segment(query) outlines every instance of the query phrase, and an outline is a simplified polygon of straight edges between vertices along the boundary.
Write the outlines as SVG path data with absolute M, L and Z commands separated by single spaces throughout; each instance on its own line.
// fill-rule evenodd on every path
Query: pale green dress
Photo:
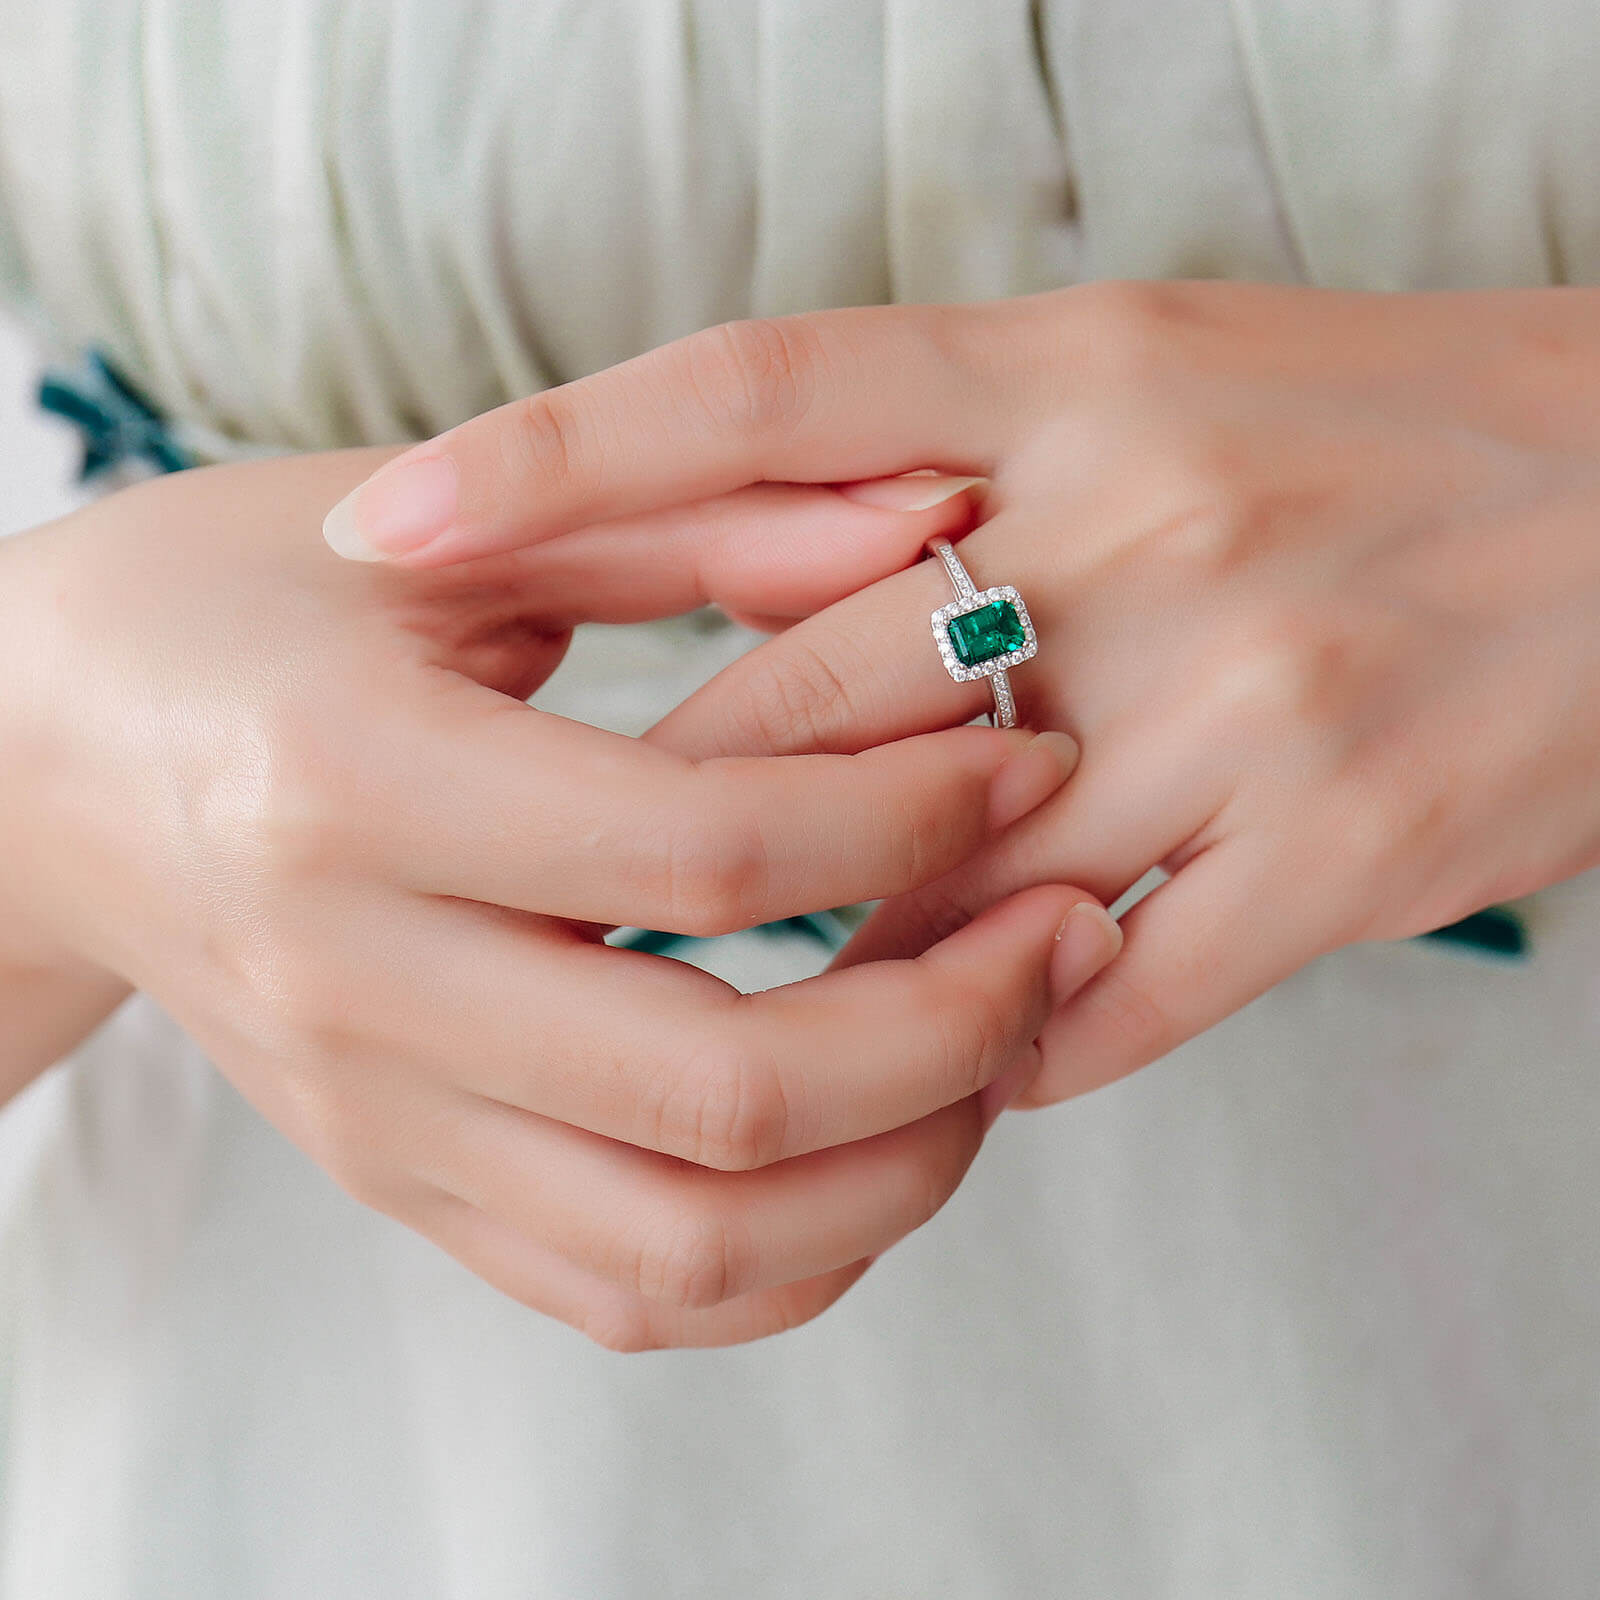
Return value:
M 1079 1104 L 1001 1123 L 960 1195 L 817 1323 L 780 1339 L 730 1351 L 619 1358 L 502 1298 L 398 1225 L 358 1207 L 253 1113 L 150 1002 L 138 1000 L 0 1121 L 0 1589 L 2 1600 L 764 1600 L 1579 1600 L 1600 1586 L 1600 1079 L 1600 881 L 1557 887 L 1530 905 L 1531 961 L 1495 966 L 1427 944 L 1357 947 L 1325 960 L 1161 1066 Z M 0 273 L 65 349 L 101 344 L 171 412 L 200 456 L 412 437 L 719 319 L 853 302 L 1004 295 L 1103 275 L 1231 275 L 1382 288 L 1600 281 L 1600 14 L 1589 0 L 967 0 L 0 0 Z M 664 627 L 613 651 L 583 647 L 550 703 L 635 728 L 738 646 L 735 636 Z M 751 984 L 796 974 L 805 951 L 736 944 L 716 957 Z

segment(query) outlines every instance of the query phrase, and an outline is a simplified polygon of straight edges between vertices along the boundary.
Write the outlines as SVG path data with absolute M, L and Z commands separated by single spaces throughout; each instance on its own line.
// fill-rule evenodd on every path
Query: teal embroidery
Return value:
M 183 471 L 193 464 L 173 438 L 168 423 L 158 407 L 101 352 L 91 349 L 77 373 L 50 371 L 41 380 L 36 397 L 41 408 L 75 425 L 84 441 L 79 481 L 89 482 L 127 461 L 142 461 L 164 473 Z
M 845 916 L 835 912 L 822 912 L 787 918 L 754 927 L 749 931 L 770 937 L 796 933 L 823 948 L 832 954 L 843 948 L 853 930 Z M 706 942 L 696 937 L 653 930 L 633 929 L 625 932 L 616 942 L 619 947 L 655 954 L 662 954 L 685 945 Z
M 1510 960 L 1524 960 L 1529 952 L 1529 942 L 1525 926 L 1517 914 L 1502 906 L 1495 906 L 1473 914 L 1454 923 L 1428 932 L 1420 937 L 1450 944 L 1485 955 Z
M 1455 947 L 1460 951 L 1508 961 L 1526 960 L 1530 953 L 1530 943 L 1523 920 L 1507 907 L 1495 906 L 1417 937 Z M 841 912 L 829 912 L 799 916 L 755 927 L 753 932 L 769 935 L 799 933 L 833 954 L 842 949 L 859 921 Z M 661 954 L 701 941 L 691 936 L 647 930 L 630 930 L 616 941 L 620 947 Z

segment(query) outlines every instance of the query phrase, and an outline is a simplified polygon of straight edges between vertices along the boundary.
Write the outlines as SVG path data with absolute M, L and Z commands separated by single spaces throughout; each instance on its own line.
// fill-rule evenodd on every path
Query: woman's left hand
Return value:
M 1123 954 L 1046 1026 L 1041 1070 L 1022 1103 L 1044 1104 L 1113 1080 L 1212 1025 L 1319 954 L 1351 941 L 1408 937 L 1600 862 L 1600 295 L 1586 290 L 1373 296 L 1240 285 L 1093 285 L 978 307 L 883 307 L 725 326 L 467 424 L 401 459 L 434 484 L 429 518 L 411 517 L 403 561 L 427 566 L 542 539 L 586 523 L 776 480 L 848 481 L 930 467 L 992 480 L 981 526 L 960 547 L 978 583 L 1017 585 L 1038 625 L 1040 655 L 1013 675 L 1023 721 L 1072 732 L 1084 752 L 1075 782 L 1008 836 L 941 881 L 884 905 L 846 954 L 847 962 L 918 951 L 992 901 L 1032 883 L 1075 882 L 1109 902 L 1158 864 L 1174 876 L 1127 914 Z M 989 704 L 988 685 L 952 683 L 929 638 L 928 614 L 951 597 L 939 564 L 925 561 L 864 588 L 748 655 L 665 721 L 654 736 L 691 755 L 855 749 L 969 719 Z M 403 468 L 388 468 L 342 514 L 347 543 L 365 515 L 405 499 Z

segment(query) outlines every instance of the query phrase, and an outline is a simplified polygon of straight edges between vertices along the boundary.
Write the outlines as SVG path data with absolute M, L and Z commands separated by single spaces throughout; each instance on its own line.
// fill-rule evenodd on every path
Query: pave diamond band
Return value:
M 994 726 L 1008 728 L 1016 725 L 1016 710 L 1007 670 L 1037 655 L 1037 638 L 1026 606 L 1017 590 L 1008 584 L 979 590 L 951 544 L 945 540 L 932 540 L 927 549 L 942 562 L 955 594 L 955 600 L 931 613 L 933 635 L 946 670 L 954 681 L 962 683 L 988 677 L 995 697 Z

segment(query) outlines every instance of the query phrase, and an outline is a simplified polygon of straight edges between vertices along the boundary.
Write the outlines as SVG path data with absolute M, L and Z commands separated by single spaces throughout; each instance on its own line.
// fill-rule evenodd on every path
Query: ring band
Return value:
M 929 540 L 927 550 L 942 562 L 955 594 L 955 600 L 931 613 L 934 638 L 947 672 L 958 684 L 988 677 L 995 698 L 992 725 L 1002 728 L 1016 727 L 1016 710 L 1008 670 L 1037 655 L 1037 637 L 1026 606 L 1016 588 L 1003 584 L 979 591 L 949 540 Z

